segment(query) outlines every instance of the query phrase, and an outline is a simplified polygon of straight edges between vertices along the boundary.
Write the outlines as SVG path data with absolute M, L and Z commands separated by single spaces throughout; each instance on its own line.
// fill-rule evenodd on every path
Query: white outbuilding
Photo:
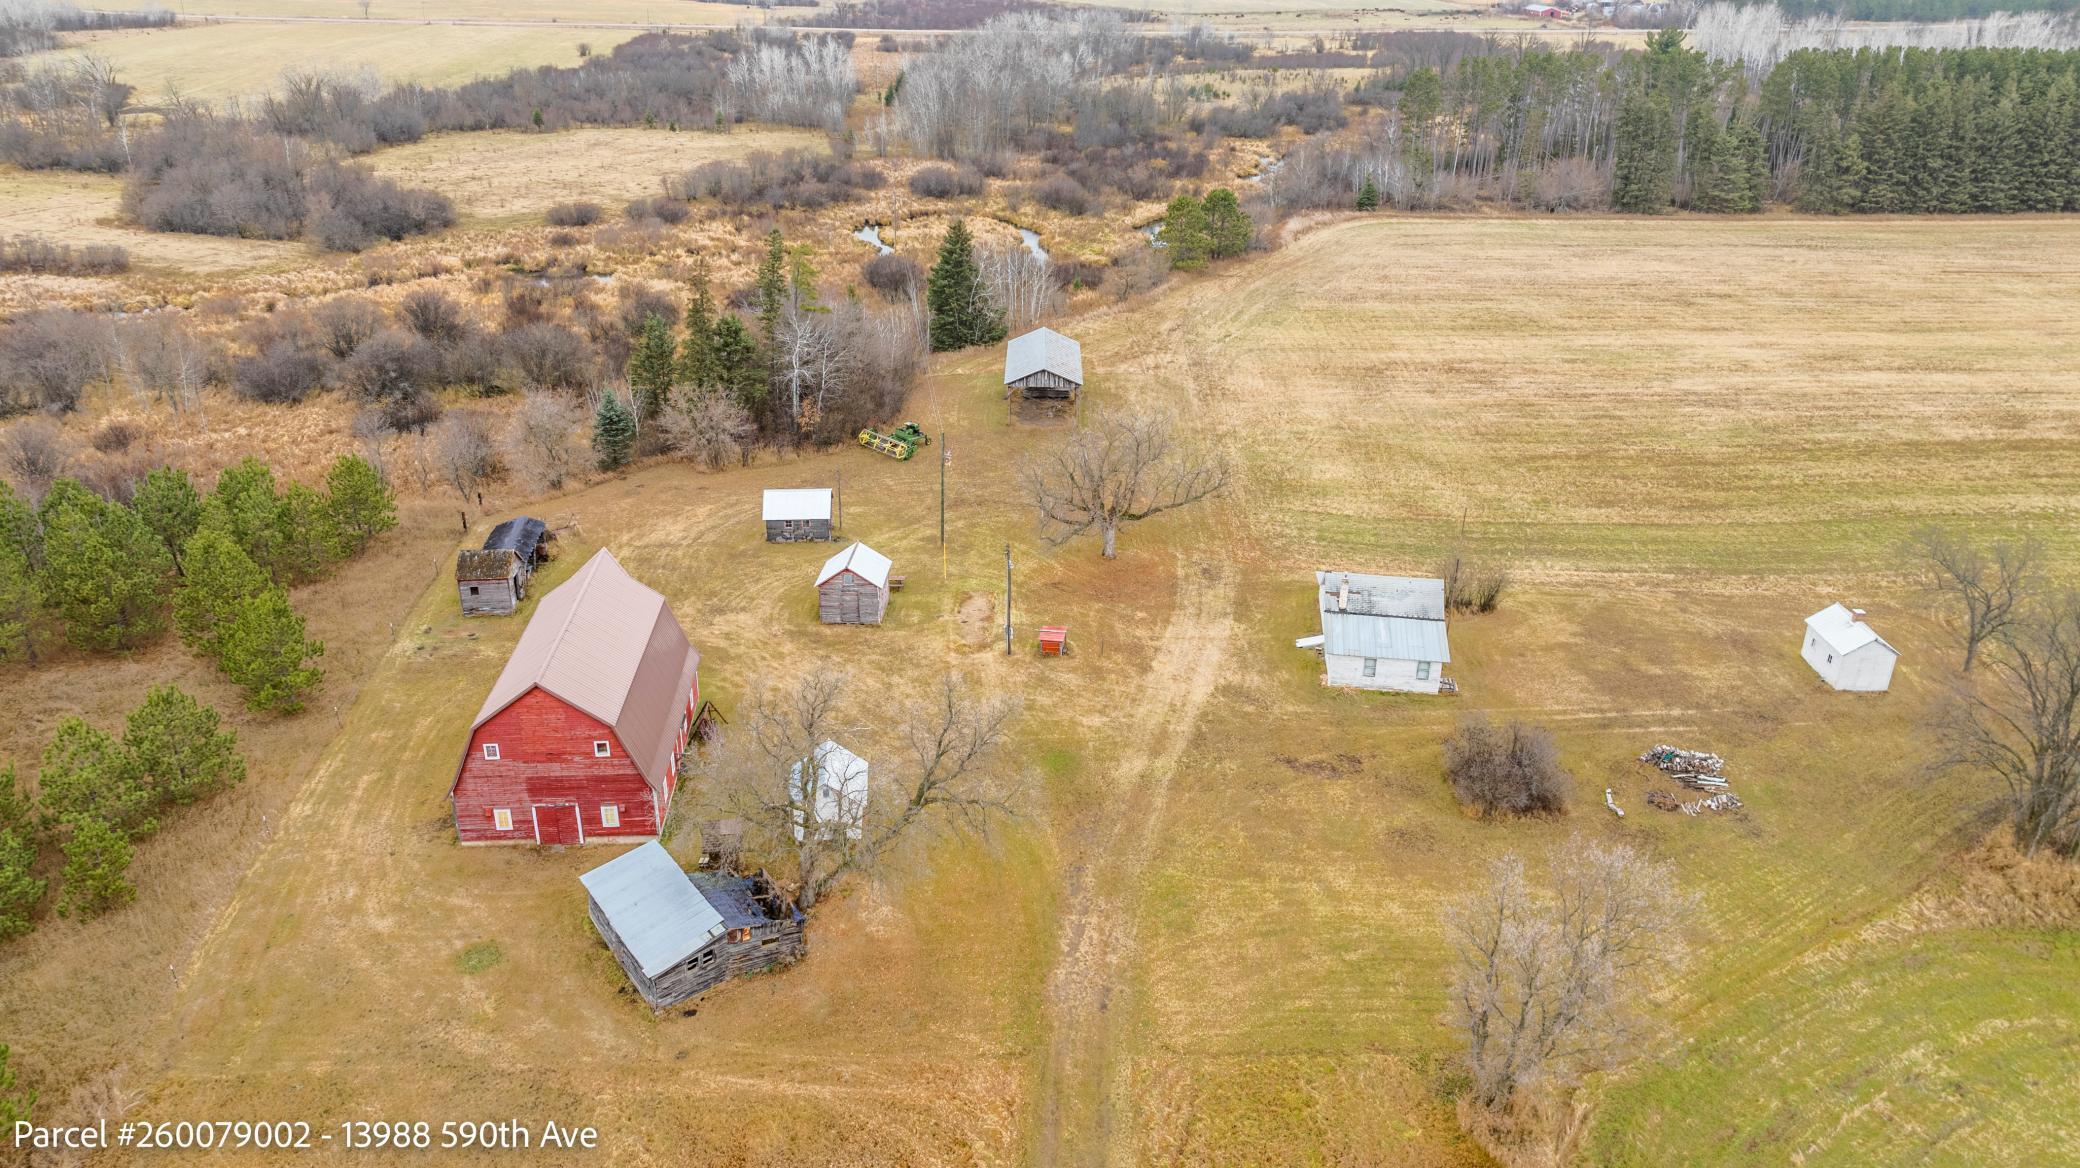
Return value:
M 829 839 L 840 829 L 851 840 L 860 839 L 863 833 L 869 791 L 869 767 L 866 761 L 834 741 L 825 739 L 808 760 L 819 777 L 812 797 L 802 790 L 803 762 L 794 765 L 790 782 L 790 795 L 796 807 L 794 833 L 797 840 L 802 840 L 812 826 L 802 822 L 806 812 L 815 818 L 814 831 L 818 839 Z
M 1864 620 L 1865 612 L 1837 602 L 1807 618 L 1802 657 L 1831 687 L 1839 691 L 1878 692 L 1887 691 L 1899 653 Z
M 766 540 L 770 542 L 827 541 L 833 538 L 833 490 L 826 488 L 768 489 L 763 492 L 762 515 Z
M 1441 579 L 1386 576 L 1318 570 L 1318 602 L 1322 632 L 1319 638 L 1302 638 L 1301 647 L 1319 646 L 1323 654 L 1327 684 L 1360 688 L 1436 694 L 1444 687 L 1442 668 L 1451 660 L 1446 633 L 1444 584 Z

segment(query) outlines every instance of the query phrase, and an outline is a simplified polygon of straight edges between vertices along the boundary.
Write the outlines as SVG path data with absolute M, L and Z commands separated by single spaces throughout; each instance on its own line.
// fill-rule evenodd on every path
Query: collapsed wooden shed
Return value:
M 828 488 L 807 489 L 768 489 L 763 492 L 762 515 L 766 540 L 770 542 L 827 541 L 833 539 L 833 491 Z
M 730 979 L 793 962 L 806 951 L 803 914 L 778 891 L 763 871 L 745 877 L 716 872 L 686 873 L 661 845 L 652 840 L 580 876 L 588 897 L 588 916 L 645 1002 L 658 1009 L 675 1005 Z
M 829 558 L 820 570 L 817 580 L 820 620 L 825 623 L 879 624 L 885 613 L 889 597 L 892 560 L 860 542 L 855 542 Z
M 1085 379 L 1079 342 L 1048 328 L 1039 328 L 1011 340 L 1007 345 L 1003 381 L 1014 417 L 1042 419 L 1072 411 Z

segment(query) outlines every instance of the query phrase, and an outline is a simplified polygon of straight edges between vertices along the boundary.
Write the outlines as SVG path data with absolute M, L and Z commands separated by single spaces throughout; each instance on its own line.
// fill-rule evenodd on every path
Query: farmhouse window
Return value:
M 1364 677 L 1371 678 L 1376 676 L 1377 672 L 1377 659 L 1373 658 L 1364 658 L 1362 672 Z
M 1427 661 L 1417 662 L 1415 677 L 1420 680 L 1426 680 L 1431 677 L 1432 663 Z
M 619 809 L 617 805 L 605 804 L 600 807 L 600 818 L 602 826 L 608 828 L 614 828 L 620 826 Z
M 593 752 L 595 757 L 609 757 L 611 752 L 610 742 L 607 740 L 595 740 L 593 743 Z
M 510 831 L 513 825 L 512 814 L 509 809 L 499 808 L 493 810 L 492 815 L 495 829 L 501 831 Z
M 487 742 L 482 745 L 482 755 L 485 760 L 496 761 L 501 758 L 499 744 Z
M 1826 659 L 1827 663 L 1833 663 L 1834 659 L 1834 654 L 1827 654 Z

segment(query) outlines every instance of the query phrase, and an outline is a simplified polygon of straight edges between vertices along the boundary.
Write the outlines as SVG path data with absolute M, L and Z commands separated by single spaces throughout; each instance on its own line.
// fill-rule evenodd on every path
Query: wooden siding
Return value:
M 654 1010 L 677 1005 L 728 980 L 793 962 L 807 950 L 802 921 L 796 917 L 765 921 L 746 930 L 748 936 L 730 930 L 651 978 L 644 975 L 639 964 L 612 928 L 595 901 L 588 897 L 588 916 L 638 992 Z
M 457 582 L 462 616 L 495 615 L 508 615 L 514 612 L 522 592 L 519 574 L 498 580 L 467 580 Z
M 768 520 L 764 522 L 767 542 L 828 541 L 832 539 L 832 522 L 828 519 L 810 519 L 806 520 Z
M 658 835 L 659 817 L 667 808 L 677 775 L 672 775 L 663 794 L 656 796 L 611 728 L 538 687 L 523 695 L 484 723 L 473 734 L 452 795 L 457 833 L 463 843 L 535 843 L 536 838 L 532 807 L 576 804 L 585 842 L 650 838 Z M 493 811 L 503 808 L 513 813 L 511 830 L 497 830 Z M 607 827 L 602 812 L 606 804 L 619 808 L 619 826 Z M 595 757 L 593 742 L 609 741 L 609 757 Z M 484 758 L 484 744 L 496 744 L 500 758 Z M 683 727 L 678 740 L 683 750 L 686 735 Z
M 1444 666 L 1440 663 L 1430 663 L 1429 678 L 1417 678 L 1417 661 L 1386 658 L 1375 658 L 1374 677 L 1364 677 L 1365 658 L 1353 655 L 1325 654 L 1326 680 L 1332 685 L 1379 690 L 1438 694 Z
M 849 569 L 840 572 L 819 586 L 819 616 L 822 623 L 878 624 L 885 613 L 888 597 L 887 589 L 875 585 Z
M 1062 375 L 1043 369 L 1006 383 L 1008 387 L 1018 389 L 1023 396 L 1030 398 L 1073 398 L 1080 389 L 1080 384 Z

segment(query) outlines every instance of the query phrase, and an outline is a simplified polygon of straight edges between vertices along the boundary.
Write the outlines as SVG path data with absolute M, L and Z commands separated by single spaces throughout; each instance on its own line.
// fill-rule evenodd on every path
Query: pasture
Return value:
M 579 65 L 581 42 L 602 54 L 635 34 L 633 30 L 577 29 L 531 26 L 474 27 L 439 23 L 373 22 L 238 22 L 194 22 L 166 29 L 130 30 L 73 36 L 65 48 L 31 58 L 32 62 L 90 53 L 113 62 L 121 79 L 138 88 L 142 100 L 153 100 L 172 92 L 213 105 L 254 98 L 277 86 L 284 71 L 370 72 L 384 84 L 453 85 L 519 68 Z
M 134 968 L 178 967 L 149 1015 L 105 1005 L 10 1036 L 22 1066 L 86 1073 L 125 1063 L 140 1117 L 452 1118 L 518 1115 L 598 1124 L 613 1164 L 1481 1164 L 1454 1121 L 1438 905 L 1513 848 L 1535 860 L 1573 833 L 1630 840 L 1671 861 L 1706 904 L 1691 974 L 1650 992 L 1669 1007 L 1675 1042 L 1604 1087 L 1599 1163 L 1852 1163 L 1909 1146 L 1932 1164 L 2047 1162 L 2065 1153 L 2054 1115 L 2078 1105 L 2071 934 L 1936 925 L 1864 940 L 1987 830 L 1981 787 L 1927 771 L 1926 709 L 1949 682 L 1950 645 L 1904 579 L 1895 544 L 1915 522 L 2037 531 L 2068 575 L 2079 553 L 2066 517 L 2079 484 L 2080 226 L 2060 220 L 1366 218 L 1325 222 L 1285 246 L 1061 324 L 1084 342 L 1089 411 L 1142 402 L 1175 410 L 1239 471 L 1223 498 L 1127 530 L 1118 560 L 1038 543 L 1008 468 L 1054 434 L 1005 422 L 995 348 L 940 357 L 907 412 L 950 441 L 948 547 L 938 547 L 934 454 L 900 465 L 852 447 L 710 475 L 665 464 L 523 508 L 570 530 L 548 585 L 603 545 L 670 599 L 701 653 L 704 694 L 732 710 L 760 685 L 828 667 L 849 672 L 870 755 L 897 705 L 948 671 L 1024 697 L 1014 756 L 1030 783 L 1020 814 L 984 838 L 938 836 L 819 910 L 806 962 L 656 1019 L 637 1004 L 586 920 L 575 876 L 610 853 L 457 848 L 443 801 L 464 732 L 522 620 L 462 621 L 439 567 L 389 574 L 394 639 L 367 625 L 347 702 L 259 742 L 251 799 L 274 811 L 185 931 L 147 933 Z M 1514 573 L 1500 612 L 1453 622 L 1455 698 L 1364 697 L 1325 689 L 1292 638 L 1314 632 L 1309 574 L 1318 567 L 1424 574 L 1453 546 Z M 1573 812 L 1560 821 L 1481 823 L 1462 816 L 1439 778 L 1439 739 L 1474 709 L 1550 725 L 1578 782 Z M 833 484 L 843 474 L 845 532 L 891 554 L 909 581 L 880 629 L 817 626 L 810 579 L 827 548 L 760 543 L 758 489 Z M 1837 597 L 1860 604 L 1905 656 L 1890 694 L 1829 693 L 1797 657 L 1801 618 Z M 1693 818 L 1648 809 L 1639 751 L 1664 739 L 1723 752 L 1745 812 Z M 44 936 L 0 957 L 0 1011 L 13 993 L 85 975 Z M 144 903 L 62 935 L 103 955 L 146 921 Z M 1017 654 L 1001 652 L 1004 545 L 1017 560 Z M 1044 662 L 1030 648 L 1039 622 L 1069 624 L 1074 655 Z M 432 505 L 403 538 L 417 557 L 448 555 Z M 58 700 L 90 667 L 61 663 L 34 681 Z M 1922 1139 L 1887 1129 L 1893 1110 L 1921 1112 Z
M 302 243 L 149 232 L 122 222 L 120 177 L 60 171 L 28 171 L 0 165 L 0 235 L 39 237 L 75 245 L 108 244 L 128 248 L 134 264 L 142 268 L 176 268 L 198 273 L 221 274 L 235 270 L 282 267 L 306 261 L 315 253 Z

